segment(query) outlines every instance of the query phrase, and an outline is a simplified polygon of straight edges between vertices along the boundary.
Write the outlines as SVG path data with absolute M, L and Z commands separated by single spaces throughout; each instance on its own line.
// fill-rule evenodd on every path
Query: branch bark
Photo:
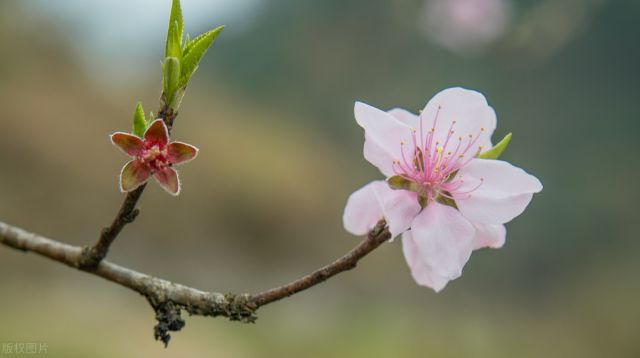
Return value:
M 140 211 L 135 207 L 146 187 L 146 183 L 131 192 L 127 193 L 122 205 L 110 226 L 102 229 L 99 239 L 94 245 L 83 248 L 78 263 L 79 267 L 85 270 L 89 270 L 96 269 L 98 265 L 107 255 L 111 245 L 124 227 L 135 220 Z M 158 119 L 162 117 L 170 133 L 177 114 L 173 109 L 172 109 L 161 99 L 162 104 L 158 114 Z
M 368 234 L 366 239 L 343 256 L 331 263 L 303 277 L 289 283 L 251 296 L 251 301 L 258 307 L 285 298 L 323 282 L 339 273 L 355 268 L 359 260 L 388 240 L 392 237 L 386 226 L 386 222 L 382 219 Z
M 252 323 L 257 319 L 256 310 L 260 307 L 300 292 L 323 282 L 340 273 L 354 268 L 360 260 L 391 237 L 385 221 L 381 220 L 356 247 L 332 263 L 288 284 L 253 295 L 228 293 L 208 292 L 155 277 L 103 260 L 97 263 L 95 267 L 86 268 L 83 264 L 85 249 L 40 236 L 17 227 L 0 222 L 0 244 L 26 252 L 32 252 L 74 268 L 103 278 L 130 289 L 146 297 L 156 313 L 158 323 L 155 327 L 155 337 L 167 345 L 170 338 L 169 331 L 179 331 L 185 324 L 180 315 L 182 309 L 193 315 L 226 317 L 233 321 Z

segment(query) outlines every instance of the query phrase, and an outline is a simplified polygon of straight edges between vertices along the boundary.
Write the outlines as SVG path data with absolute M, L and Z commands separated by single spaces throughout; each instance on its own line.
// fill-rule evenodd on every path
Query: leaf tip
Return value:
M 495 145 L 490 149 L 486 151 L 479 154 L 477 158 L 486 159 L 498 159 L 504 151 L 510 142 L 512 137 L 512 133 L 510 132 L 501 140 Z

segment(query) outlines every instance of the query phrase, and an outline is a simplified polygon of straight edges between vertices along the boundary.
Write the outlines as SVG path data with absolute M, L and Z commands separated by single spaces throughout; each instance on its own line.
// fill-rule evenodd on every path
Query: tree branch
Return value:
M 156 313 L 158 324 L 155 328 L 156 339 L 160 339 L 167 344 L 170 338 L 169 331 L 176 331 L 181 329 L 184 323 L 180 317 L 180 309 L 184 309 L 191 314 L 206 316 L 223 316 L 233 320 L 244 322 L 254 322 L 256 318 L 254 312 L 256 307 L 249 301 L 249 295 L 224 294 L 213 292 L 207 292 L 138 272 L 115 264 L 105 260 L 98 263 L 96 267 L 89 269 L 79 266 L 83 256 L 83 248 L 66 244 L 37 235 L 7 224 L 0 221 L 0 243 L 18 250 L 35 253 L 73 268 L 85 271 L 113 282 L 137 292 L 147 298 Z
M 303 277 L 282 286 L 271 289 L 251 296 L 251 301 L 258 307 L 285 298 L 323 282 L 328 279 L 337 274 L 355 268 L 359 260 L 388 240 L 391 236 L 384 220 L 381 220 L 368 234 L 366 239 L 343 256 L 331 263 Z
M 146 187 L 146 183 L 132 191 L 128 192 L 116 216 L 109 227 L 103 228 L 96 244 L 83 248 L 78 263 L 79 267 L 85 270 L 96 269 L 98 265 L 107 255 L 110 247 L 126 224 L 133 223 L 140 211 L 135 207 Z M 158 119 L 162 117 L 170 133 L 174 121 L 177 116 L 177 112 L 172 109 L 161 99 L 162 104 L 158 114 Z
M 32 252 L 79 270 L 87 272 L 113 282 L 137 292 L 147 298 L 156 313 L 158 323 L 155 327 L 155 338 L 161 340 L 167 345 L 170 338 L 169 331 L 179 331 L 185 324 L 180 315 L 182 309 L 193 315 L 226 317 L 233 321 L 252 323 L 257 319 L 255 312 L 258 308 L 312 287 L 340 273 L 354 268 L 360 260 L 391 237 L 385 221 L 381 220 L 369 233 L 366 238 L 346 254 L 332 263 L 288 284 L 253 295 L 227 293 L 207 292 L 135 271 L 104 260 L 97 263 L 95 267 L 88 268 L 82 265 L 85 252 L 83 248 L 66 244 L 31 233 L 19 228 L 0 222 L 0 244 L 26 252 Z

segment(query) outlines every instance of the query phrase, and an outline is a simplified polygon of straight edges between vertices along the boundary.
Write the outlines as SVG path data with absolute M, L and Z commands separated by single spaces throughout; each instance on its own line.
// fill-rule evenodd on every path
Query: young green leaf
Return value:
M 135 135 L 142 138 L 146 129 L 147 125 L 145 118 L 144 111 L 140 101 L 138 102 L 135 110 L 133 115 L 132 132 Z
M 175 57 L 179 59 L 182 57 L 181 44 L 181 37 L 179 37 L 178 23 L 174 21 L 174 23 L 170 25 L 168 35 L 167 34 L 166 50 L 165 48 L 166 57 Z
M 225 26 L 223 25 L 207 32 L 205 32 L 199 35 L 191 40 L 185 42 L 183 50 L 183 56 L 185 56 L 193 49 L 195 45 L 207 37 L 213 32 L 215 32 L 216 37 L 218 33 L 223 30 Z
M 497 159 L 507 147 L 512 137 L 512 133 L 508 133 L 505 137 L 492 148 L 478 155 L 478 158 L 487 159 Z
M 163 76 L 163 97 L 166 104 L 175 109 L 174 105 L 175 95 L 179 87 L 180 71 L 180 61 L 175 57 L 167 57 L 164 62 L 162 66 Z
M 170 56 L 179 57 L 179 55 L 176 51 L 176 46 L 178 50 L 182 47 L 182 39 L 184 26 L 182 13 L 180 4 L 180 0 L 173 0 L 169 20 L 166 44 L 165 51 L 165 56 L 168 57 Z
M 152 123 L 155 119 L 154 113 L 151 111 L 149 114 L 149 115 L 147 119 L 147 124 L 148 124 Z
M 186 48 L 189 44 L 191 42 L 190 37 L 190 35 L 188 34 L 186 34 L 183 46 L 183 52 L 185 47 Z
M 180 87 L 186 87 L 189 80 L 197 68 L 200 61 L 210 46 L 225 26 L 220 26 L 212 30 L 204 33 L 198 36 L 189 42 L 185 44 L 182 55 L 182 67 L 180 81 Z

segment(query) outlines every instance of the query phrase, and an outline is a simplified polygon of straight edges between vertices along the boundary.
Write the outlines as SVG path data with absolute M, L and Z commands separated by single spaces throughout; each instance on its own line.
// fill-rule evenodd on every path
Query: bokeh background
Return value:
M 397 240 L 372 253 L 356 269 L 304 293 L 260 309 L 257 325 L 234 324 L 222 319 L 188 317 L 186 330 L 174 334 L 168 351 L 152 339 L 153 312 L 145 301 L 132 291 L 35 256 L 0 247 L 0 342 L 38 342 L 47 344 L 49 357 L 640 357 L 640 237 L 638 227 L 640 56 L 640 3 L 632 0 L 435 0 L 405 1 L 183 0 L 187 33 L 196 34 L 222 24 L 228 25 L 203 61 L 182 104 L 173 137 L 201 147 L 199 159 L 182 168 L 183 191 L 177 200 L 151 184 L 141 202 L 142 215 L 117 239 L 109 259 L 141 271 L 205 289 L 226 292 L 255 292 L 289 281 L 336 258 L 359 241 L 342 230 L 341 215 L 348 194 L 381 175 L 362 158 L 363 133 L 353 120 L 352 105 L 358 99 L 382 108 L 400 106 L 416 111 L 438 90 L 458 85 L 482 91 L 499 115 L 495 140 L 512 130 L 514 138 L 504 157 L 540 177 L 545 187 L 522 216 L 508 224 L 507 244 L 501 249 L 474 252 L 462 275 L 439 294 L 413 283 Z M 75 245 L 90 244 L 112 219 L 123 197 L 117 190 L 117 175 L 126 158 L 109 144 L 108 133 L 129 128 L 135 103 L 141 99 L 147 112 L 156 110 L 160 88 L 160 64 L 170 1 L 1 0 L 0 6 L 0 220 Z

